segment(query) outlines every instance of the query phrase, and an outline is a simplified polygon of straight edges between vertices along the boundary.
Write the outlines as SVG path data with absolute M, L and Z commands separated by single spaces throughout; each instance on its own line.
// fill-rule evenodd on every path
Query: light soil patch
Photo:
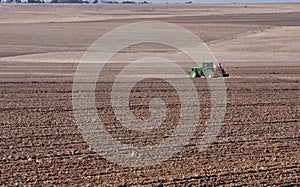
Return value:
M 270 66 L 294 66 L 299 65 L 300 55 L 300 38 L 296 36 L 298 36 L 300 32 L 300 27 L 275 27 L 266 30 L 258 31 L 257 33 L 253 33 L 230 40 L 210 45 L 210 46 L 220 61 L 226 62 L 226 65 L 232 66 L 238 62 L 242 62 L 238 66 L 266 66 L 268 61 Z M 247 64 L 245 63 L 250 62 Z

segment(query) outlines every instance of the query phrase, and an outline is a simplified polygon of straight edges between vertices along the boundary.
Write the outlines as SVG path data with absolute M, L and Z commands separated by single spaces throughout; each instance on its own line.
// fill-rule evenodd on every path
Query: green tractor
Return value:
M 226 73 L 224 69 L 219 62 L 217 65 L 215 65 L 211 62 L 203 62 L 202 65 L 202 67 L 194 67 L 190 69 L 193 71 L 188 72 L 188 76 L 189 75 L 193 78 L 203 77 L 212 78 L 225 77 L 229 77 L 229 74 Z

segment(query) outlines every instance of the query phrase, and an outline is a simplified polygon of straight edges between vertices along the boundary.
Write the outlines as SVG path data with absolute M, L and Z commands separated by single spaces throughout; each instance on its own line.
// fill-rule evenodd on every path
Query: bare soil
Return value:
M 251 4 L 246 7 L 242 4 L 222 5 L 57 5 L 28 5 L 0 4 L 0 11 L 0 141 L 0 184 L 4 186 L 23 185 L 112 186 L 142 185 L 151 186 L 227 185 L 272 186 L 298 186 L 300 182 L 300 53 L 299 32 L 300 4 Z M 109 162 L 90 148 L 82 137 L 74 119 L 72 104 L 72 86 L 75 71 L 82 55 L 92 43 L 102 35 L 118 26 L 144 20 L 163 21 L 180 25 L 193 32 L 206 42 L 212 51 L 231 76 L 226 78 L 227 96 L 227 110 L 221 130 L 215 142 L 207 151 L 201 152 L 197 149 L 210 116 L 210 91 L 206 79 L 193 79 L 200 97 L 201 105 L 199 126 L 189 145 L 170 159 L 157 165 L 140 168 L 120 166 Z M 129 131 L 116 120 L 110 102 L 110 90 L 115 77 L 130 61 L 130 53 L 140 56 L 155 54 L 174 60 L 187 72 L 193 64 L 179 52 L 169 47 L 146 44 L 125 49 L 107 65 L 98 82 L 96 92 L 96 104 L 99 116 L 110 133 L 123 143 L 136 146 L 154 145 L 161 142 L 172 133 L 179 119 L 180 102 L 176 93 L 170 85 L 160 80 L 152 79 L 141 82 L 132 90 L 130 105 L 135 116 L 145 120 L 149 116 L 148 105 L 151 98 L 162 97 L 167 105 L 167 118 L 159 128 L 147 133 Z

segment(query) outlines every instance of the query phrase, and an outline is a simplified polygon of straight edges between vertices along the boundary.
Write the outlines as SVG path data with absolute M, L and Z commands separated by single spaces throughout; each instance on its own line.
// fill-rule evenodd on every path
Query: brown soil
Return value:
M 55 5 L 42 6 L 0 4 L 0 126 L 0 184 L 4 186 L 21 185 L 52 185 L 85 186 L 104 185 L 122 186 L 133 185 L 160 186 L 203 185 L 296 186 L 300 184 L 300 94 L 300 65 L 299 24 L 300 8 L 299 4 L 252 4 L 246 8 L 242 5 L 141 5 L 125 6 Z M 230 75 L 226 80 L 227 94 L 227 107 L 225 119 L 220 132 L 215 142 L 207 151 L 199 152 L 197 148 L 210 115 L 210 93 L 206 79 L 193 79 L 200 97 L 201 105 L 199 126 L 189 145 L 169 160 L 157 165 L 140 168 L 119 166 L 109 162 L 89 148 L 81 135 L 74 118 L 72 108 L 72 87 L 74 75 L 81 56 L 90 44 L 103 34 L 118 26 L 142 20 L 157 20 L 178 24 L 192 31 L 205 41 Z M 125 48 L 120 58 L 116 56 L 106 68 L 99 80 L 96 93 L 98 113 L 109 131 L 123 143 L 138 146 L 152 145 L 160 142 L 172 133 L 178 121 L 178 111 L 180 107 L 178 96 L 171 86 L 159 80 L 153 79 L 142 82 L 133 89 L 131 96 L 131 107 L 135 116 L 145 119 L 149 116 L 148 106 L 149 98 L 158 96 L 164 99 L 168 106 L 167 120 L 157 129 L 143 134 L 126 130 L 115 118 L 110 103 L 110 89 L 116 75 L 127 64 L 123 61 L 129 50 Z M 133 46 L 129 51 L 142 56 L 149 53 L 158 54 L 171 59 L 177 59 L 183 70 L 188 71 L 193 64 L 169 47 L 148 44 L 143 46 Z

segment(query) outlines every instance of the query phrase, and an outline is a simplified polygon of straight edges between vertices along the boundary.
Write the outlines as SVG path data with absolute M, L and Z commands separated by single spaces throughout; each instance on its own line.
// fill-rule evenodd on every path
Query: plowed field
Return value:
M 19 185 L 118 186 L 142 185 L 151 186 L 242 185 L 258 186 L 298 186 L 300 182 L 300 42 L 299 32 L 300 4 L 272 4 L 232 5 L 57 5 L 8 5 L 0 4 L 0 91 L 0 185 L 6 186 Z M 82 137 L 74 118 L 72 104 L 72 88 L 75 71 L 82 55 L 89 45 L 102 35 L 115 27 L 134 22 L 149 20 L 163 21 L 180 25 L 193 32 L 206 42 L 219 61 L 223 64 L 230 77 L 225 79 L 227 96 L 227 107 L 224 121 L 216 140 L 206 151 L 200 152 L 198 147 L 211 112 L 210 91 L 206 79 L 192 79 L 200 97 L 199 126 L 189 144 L 172 158 L 157 165 L 142 167 L 125 167 L 109 162 L 89 147 Z M 134 115 L 142 119 L 149 117 L 149 100 L 154 97 L 161 97 L 167 105 L 166 119 L 158 128 L 146 133 L 125 130 L 115 117 L 110 102 L 110 92 L 115 76 L 127 65 L 131 55 L 157 54 L 175 60 L 187 73 L 194 64 L 170 47 L 147 44 L 126 49 L 108 64 L 99 78 L 96 91 L 96 105 L 99 116 L 110 133 L 122 143 L 137 146 L 155 145 L 161 142 L 173 132 L 179 119 L 180 100 L 173 87 L 159 79 L 144 80 L 136 85 L 131 93 L 130 106 Z M 181 79 L 174 77 L 175 81 Z

